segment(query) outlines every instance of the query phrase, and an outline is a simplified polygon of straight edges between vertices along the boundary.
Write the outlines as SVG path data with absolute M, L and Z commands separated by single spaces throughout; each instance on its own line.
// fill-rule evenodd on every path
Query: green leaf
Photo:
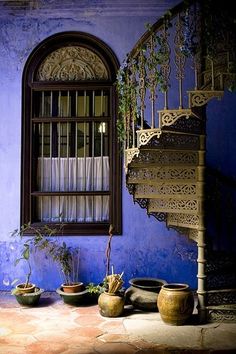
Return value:
M 22 256 L 25 258 L 23 259 L 29 260 L 29 254 L 30 256 L 29 249 L 29 245 L 25 244 L 24 247 L 25 245 L 25 249 L 22 254 Z

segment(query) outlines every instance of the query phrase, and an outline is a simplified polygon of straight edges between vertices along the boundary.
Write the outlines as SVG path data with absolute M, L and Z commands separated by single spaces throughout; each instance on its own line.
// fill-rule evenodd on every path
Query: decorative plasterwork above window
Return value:
M 65 81 L 88 80 L 104 80 L 108 79 L 108 72 L 104 64 L 97 54 L 90 50 L 86 48 L 78 46 L 69 46 L 58 49 L 54 51 L 49 55 L 46 58 L 41 64 L 38 70 L 37 75 L 37 80 L 42 81 Z

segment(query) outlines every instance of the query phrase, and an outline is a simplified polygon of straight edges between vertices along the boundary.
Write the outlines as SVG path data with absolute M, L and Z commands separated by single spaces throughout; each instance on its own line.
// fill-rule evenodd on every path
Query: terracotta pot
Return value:
M 65 293 L 78 293 L 82 291 L 83 291 L 84 287 L 82 282 L 77 282 L 79 283 L 63 284 L 61 286 L 62 288 Z
M 33 284 L 29 283 L 26 288 L 26 284 L 24 283 L 23 283 L 21 284 L 16 285 L 16 288 L 18 292 L 19 290 L 19 294 L 31 293 L 35 292 L 35 284 Z
M 193 311 L 194 305 L 194 299 L 193 294 L 189 288 L 188 284 L 179 284 L 173 283 L 171 284 L 167 284 L 163 285 L 158 296 L 157 303 L 162 320 L 166 323 L 172 325 L 183 325 L 191 316 Z
M 134 308 L 139 309 L 143 311 L 158 311 L 157 304 L 157 296 L 161 289 L 162 285 L 167 283 L 166 281 L 161 279 L 144 277 L 145 278 L 135 278 L 128 281 L 132 285 L 126 291 L 126 300 L 132 304 Z
M 99 296 L 98 301 L 98 303 L 100 314 L 105 317 L 116 317 L 120 316 L 123 312 L 124 308 L 125 299 L 123 295 L 118 293 L 112 293 L 104 292 Z

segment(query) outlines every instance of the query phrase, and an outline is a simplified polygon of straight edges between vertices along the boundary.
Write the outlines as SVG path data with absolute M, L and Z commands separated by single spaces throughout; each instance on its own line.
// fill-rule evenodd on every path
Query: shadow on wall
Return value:
M 225 175 L 221 172 L 208 166 L 206 172 L 206 215 L 207 237 L 207 242 L 209 250 L 216 251 L 223 251 L 236 254 L 236 225 L 235 221 L 236 211 L 236 179 Z

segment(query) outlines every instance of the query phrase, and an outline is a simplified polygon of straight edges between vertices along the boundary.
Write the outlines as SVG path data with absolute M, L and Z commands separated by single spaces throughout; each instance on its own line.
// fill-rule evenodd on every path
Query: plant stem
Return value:
M 28 263 L 29 269 L 29 273 L 27 275 L 26 279 L 25 288 L 27 288 L 29 283 L 29 279 L 30 279 L 32 273 L 32 269 L 29 261 Z

